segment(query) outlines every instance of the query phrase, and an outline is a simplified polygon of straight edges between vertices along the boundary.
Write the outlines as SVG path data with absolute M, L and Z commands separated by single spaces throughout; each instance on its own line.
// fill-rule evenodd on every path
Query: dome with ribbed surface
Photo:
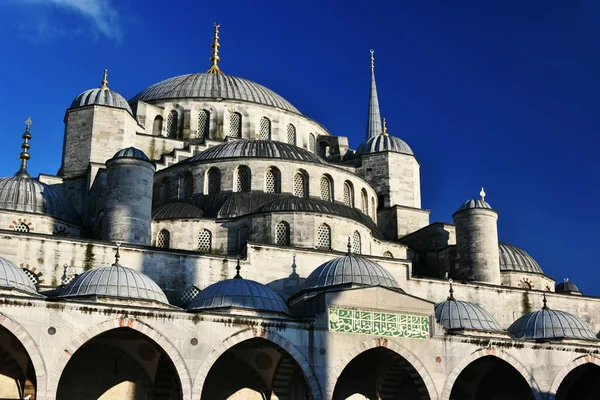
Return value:
M 594 334 L 586 324 L 577 317 L 567 312 L 558 310 L 552 310 L 545 307 L 540 310 L 529 313 L 516 320 L 507 330 L 517 339 L 536 340 L 571 339 L 597 340 Z
M 152 301 L 168 304 L 167 297 L 157 284 L 153 280 L 147 276 L 130 268 L 119 265 L 98 267 L 85 272 L 74 279 L 61 291 L 61 297 L 72 298 L 87 296 L 96 296 L 135 300 Z
M 173 202 L 161 206 L 152 212 L 152 218 L 157 221 L 159 220 L 182 219 L 198 219 L 203 217 L 203 211 L 198 207 L 188 203 L 178 202 Z
M 146 161 L 150 161 L 150 160 L 144 152 L 134 147 L 129 147 L 120 150 L 114 154 L 113 159 L 124 158 L 131 158 L 138 159 Z
M 412 149 L 402 140 L 388 134 L 380 134 L 380 135 L 373 137 L 362 143 L 356 151 L 356 155 L 364 155 L 386 151 L 390 151 L 410 155 L 414 155 Z
M 245 140 L 238 140 L 208 148 L 208 149 L 194 156 L 180 162 L 179 164 L 230 158 L 263 158 L 282 159 L 298 161 L 304 161 L 316 163 L 323 162 L 314 154 L 305 149 L 289 144 L 281 142 L 268 140 Z
M 469 200 L 462 204 L 459 210 L 475 209 L 478 208 L 485 209 L 489 209 L 491 210 L 492 208 L 486 201 L 478 199 L 471 199 L 473 200 Z
M 353 254 L 348 254 L 326 262 L 313 271 L 306 279 L 301 290 L 306 290 L 319 289 L 337 285 L 348 284 L 353 284 L 373 286 L 381 286 L 389 288 L 399 289 L 399 285 L 395 279 L 386 269 L 375 262 L 360 256 Z
M 85 91 L 76 97 L 73 101 L 70 108 L 72 109 L 92 105 L 98 105 L 118 108 L 126 110 L 133 115 L 132 110 L 125 98 L 118 93 L 106 88 L 93 88 Z
M 53 188 L 37 180 L 23 175 L 4 178 L 0 178 L 0 210 L 23 212 L 46 215 L 58 219 L 77 224 L 80 220 L 78 213 L 65 197 Z
M 488 331 L 503 332 L 504 330 L 488 311 L 477 305 L 469 302 L 455 300 L 453 297 L 435 305 L 435 313 L 436 321 L 447 329 L 462 329 Z
M 524 250 L 508 244 L 500 242 L 499 245 L 500 267 L 501 271 L 514 271 L 534 273 L 543 274 L 543 271 L 536 261 L 526 252 Z
M 555 287 L 555 292 L 560 293 L 576 293 L 581 294 L 581 292 L 576 285 L 567 279 L 564 280 L 566 281 L 557 284 Z
M 203 290 L 189 302 L 187 309 L 196 311 L 211 310 L 220 310 L 241 309 L 286 314 L 290 313 L 288 307 L 282 298 L 271 289 L 263 284 L 251 280 L 239 278 L 234 278 L 217 282 L 209 286 Z
M 0 288 L 5 289 L 17 290 L 29 293 L 30 294 L 38 294 L 33 282 L 29 279 L 23 270 L 10 261 L 0 256 Z
M 141 101 L 152 103 L 163 100 L 180 99 L 229 100 L 245 101 L 278 108 L 300 114 L 294 106 L 282 97 L 264 86 L 242 78 L 220 74 L 194 73 L 170 78 L 155 84 L 144 90 L 131 99 L 130 103 Z

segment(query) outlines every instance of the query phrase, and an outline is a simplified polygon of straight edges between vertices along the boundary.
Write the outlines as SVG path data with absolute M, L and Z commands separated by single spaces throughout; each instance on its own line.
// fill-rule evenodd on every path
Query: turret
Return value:
M 112 158 L 106 162 L 107 172 L 107 187 L 105 213 L 102 229 L 102 239 L 108 241 L 118 241 L 133 244 L 150 245 L 151 239 L 151 219 L 153 182 L 155 166 L 141 150 L 131 147 L 118 151 Z
M 485 200 L 485 193 L 482 187 L 480 200 L 470 200 L 464 203 L 453 215 L 456 231 L 457 250 L 458 258 L 455 275 L 458 278 L 500 285 L 501 284 L 497 222 L 498 214 Z

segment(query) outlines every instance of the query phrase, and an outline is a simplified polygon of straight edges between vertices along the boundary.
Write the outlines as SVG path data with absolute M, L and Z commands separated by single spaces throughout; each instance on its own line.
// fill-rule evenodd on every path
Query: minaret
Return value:
M 374 52 L 371 48 L 370 52 L 371 54 L 371 83 L 370 90 L 369 107 L 367 129 L 366 140 L 377 136 L 381 134 L 382 130 L 381 119 L 378 98 L 375 79 L 374 68 Z
M 211 46 L 212 48 L 212 54 L 210 59 L 212 63 L 211 67 L 205 72 L 208 74 L 223 74 L 218 65 L 219 60 L 220 62 L 219 51 L 220 46 L 219 39 L 219 30 L 220 24 L 214 22 L 214 33 L 213 42 Z
M 27 162 L 30 158 L 28 151 L 30 147 L 29 140 L 31 140 L 30 127 L 32 123 L 31 117 L 27 117 L 29 118 L 25 121 L 26 129 L 25 133 L 22 136 L 23 142 L 21 145 L 22 151 L 19 156 L 21 161 L 21 165 L 19 171 L 14 176 L 28 178 L 31 177 L 27 171 Z

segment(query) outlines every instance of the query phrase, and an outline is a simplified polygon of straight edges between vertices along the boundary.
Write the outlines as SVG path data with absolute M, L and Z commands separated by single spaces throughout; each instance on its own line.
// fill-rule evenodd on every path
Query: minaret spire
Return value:
M 212 55 L 210 59 L 213 65 L 205 73 L 212 74 L 223 74 L 218 65 L 219 60 L 220 62 L 219 51 L 220 46 L 219 39 L 219 30 L 220 24 L 214 22 L 214 31 L 213 42 L 211 46 L 212 48 Z
M 371 81 L 370 90 L 369 107 L 367 129 L 366 140 L 377 136 L 381 134 L 382 130 L 381 118 L 377 93 L 374 70 L 374 52 L 371 48 L 370 52 L 371 54 Z
M 30 128 L 32 122 L 31 117 L 27 117 L 29 118 L 25 122 L 26 130 L 22 137 L 24 141 L 21 145 L 22 151 L 19 156 L 21 161 L 21 165 L 19 170 L 16 174 L 16 176 L 21 177 L 25 177 L 29 178 L 30 176 L 27 170 L 27 162 L 30 158 L 28 151 L 30 147 L 29 140 L 31 139 Z

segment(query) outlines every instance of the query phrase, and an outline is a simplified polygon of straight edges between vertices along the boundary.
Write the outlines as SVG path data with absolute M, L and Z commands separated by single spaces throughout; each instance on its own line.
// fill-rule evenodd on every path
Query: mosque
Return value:
M 62 162 L 57 175 L 41 174 L 35 179 L 27 171 L 30 141 L 35 145 L 35 125 L 27 119 L 18 172 L 0 180 L 0 399 L 158 399 L 369 400 L 597 399 L 600 376 L 600 299 L 583 295 L 573 282 L 555 282 L 525 250 L 500 240 L 497 227 L 499 214 L 484 193 L 457 205 L 452 223 L 432 222 L 421 204 L 419 161 L 407 143 L 393 135 L 380 115 L 372 51 L 366 137 L 356 150 L 350 148 L 346 136 L 336 136 L 279 95 L 257 83 L 223 73 L 219 61 L 219 26 L 215 25 L 210 69 L 170 78 L 150 86 L 128 100 L 109 87 L 106 70 L 100 86 L 80 93 L 66 110 Z

